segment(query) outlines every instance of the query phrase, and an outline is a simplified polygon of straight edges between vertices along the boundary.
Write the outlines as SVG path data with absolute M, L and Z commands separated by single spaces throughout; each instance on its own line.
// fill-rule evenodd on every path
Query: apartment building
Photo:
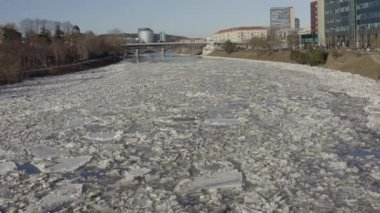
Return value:
M 240 27 L 221 30 L 214 34 L 213 37 L 213 41 L 216 42 L 224 42 L 228 40 L 232 42 L 241 43 L 249 42 L 252 38 L 267 38 L 268 33 L 268 29 L 266 27 L 254 26 L 251 26 L 247 27 Z

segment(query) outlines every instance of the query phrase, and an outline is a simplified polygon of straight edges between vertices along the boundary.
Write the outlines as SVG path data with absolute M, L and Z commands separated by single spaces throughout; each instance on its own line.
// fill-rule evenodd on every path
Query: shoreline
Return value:
M 365 80 L 376 81 L 375 79 L 370 78 L 363 76 L 359 74 L 341 71 L 340 70 L 332 69 L 320 66 L 313 66 L 294 63 L 280 62 L 276 61 L 262 60 L 256 59 L 238 58 L 230 57 L 216 56 L 202 55 L 201 57 L 205 59 L 223 60 L 240 61 L 247 62 L 260 63 L 268 65 L 273 65 L 273 63 L 280 65 L 289 65 L 294 66 L 295 70 L 298 71 L 302 72 L 313 73 L 315 69 L 319 69 L 317 70 L 322 71 L 331 72 L 331 74 L 341 74 L 349 76 L 355 76 L 360 78 L 364 78 Z M 305 67 L 310 69 L 306 70 L 305 71 Z
M 316 67 L 331 71 L 338 71 L 344 73 L 348 73 L 356 75 L 377 81 L 380 79 L 380 64 L 378 61 L 372 60 L 373 57 L 364 54 L 357 56 L 355 52 L 343 52 L 339 57 L 335 58 L 330 55 L 328 59 L 325 64 L 321 65 L 315 66 Z M 253 54 L 258 54 L 253 51 L 239 52 L 235 52 L 227 56 L 224 51 L 215 51 L 206 56 L 209 57 L 235 59 L 253 61 L 270 62 L 290 64 L 305 66 L 312 68 L 314 66 L 300 64 L 293 61 L 289 59 L 284 60 L 284 55 L 280 59 L 267 57 L 261 58 Z M 284 54 L 287 52 L 282 52 Z
M 33 78 L 38 77 L 42 77 L 54 75 L 61 75 L 65 74 L 78 72 L 87 70 L 106 66 L 117 63 L 121 61 L 120 57 L 111 56 L 98 59 L 93 59 L 75 63 L 56 66 L 53 66 L 45 68 L 36 69 L 24 72 L 25 73 L 26 73 L 24 80 Z
M 118 63 L 123 60 L 119 57 L 115 56 L 110 56 L 98 59 L 93 59 L 79 62 L 70 64 L 68 64 L 53 66 L 25 71 L 22 72 L 23 77 L 21 81 L 16 82 L 12 83 L 0 84 L 0 86 L 12 85 L 13 84 L 21 83 L 27 80 L 40 77 L 45 77 L 49 76 L 62 75 L 72 73 L 89 70 L 91 69 L 103 67 L 114 64 Z

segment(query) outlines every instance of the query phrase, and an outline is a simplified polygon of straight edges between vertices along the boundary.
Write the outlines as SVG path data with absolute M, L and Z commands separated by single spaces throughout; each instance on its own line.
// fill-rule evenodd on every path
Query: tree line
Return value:
M 75 63 L 92 59 L 98 59 L 110 56 L 118 56 L 122 51 L 122 46 L 124 42 L 123 34 L 118 30 L 114 30 L 106 35 L 98 36 L 90 31 L 84 33 L 80 32 L 80 28 L 68 22 L 61 22 L 39 19 L 24 19 L 18 25 L 14 24 L 7 24 L 0 27 L 0 84 L 12 83 L 22 81 L 25 77 L 25 73 L 31 70 Z

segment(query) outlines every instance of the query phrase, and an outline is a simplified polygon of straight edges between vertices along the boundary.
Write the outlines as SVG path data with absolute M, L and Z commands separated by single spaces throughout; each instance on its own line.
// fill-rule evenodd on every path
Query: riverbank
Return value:
M 325 65 L 320 65 L 320 67 L 356 74 L 376 80 L 380 78 L 380 57 L 378 53 L 365 53 L 345 51 L 339 51 L 336 55 L 330 54 Z M 242 50 L 244 51 L 239 51 L 229 54 L 224 51 L 216 51 L 210 54 L 210 56 L 224 57 L 233 58 L 240 58 L 244 59 L 259 60 L 281 62 L 296 64 L 296 62 L 290 58 L 291 52 L 287 50 L 270 52 L 268 51 Z
M 55 66 L 25 71 L 15 74 L 22 76 L 21 78 L 21 82 L 24 80 L 37 77 L 41 77 L 53 75 L 61 75 L 69 73 L 77 72 L 95 68 L 101 67 L 120 62 L 121 58 L 117 56 L 110 56 L 104 58 L 88 60 L 70 64 Z M 0 85 L 6 85 L 7 83 L 6 81 L 2 82 L 0 78 Z
M 120 57 L 116 56 L 110 56 L 104 58 L 98 59 L 88 60 L 72 64 L 51 67 L 33 70 L 25 72 L 25 75 L 26 79 L 30 78 L 47 76 L 50 75 L 58 75 L 76 72 L 82 71 L 86 70 L 100 67 L 107 66 L 111 64 L 117 63 L 121 61 Z

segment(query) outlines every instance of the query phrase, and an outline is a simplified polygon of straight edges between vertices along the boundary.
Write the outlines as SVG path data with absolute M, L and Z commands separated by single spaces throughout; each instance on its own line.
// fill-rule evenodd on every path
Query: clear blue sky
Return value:
M 221 29 L 238 26 L 261 25 L 269 26 L 269 11 L 270 7 L 281 6 L 294 6 L 296 10 L 296 16 L 301 19 L 301 27 L 310 26 L 310 0 L 0 0 L 0 24 L 12 22 L 18 24 L 23 18 L 38 18 L 59 21 L 68 21 L 81 27 L 82 31 L 91 30 L 98 34 L 104 33 L 114 28 L 118 28 L 125 32 L 136 32 L 138 27 L 151 27 L 155 32 L 164 31 L 169 34 L 182 35 L 192 37 L 206 37 Z

